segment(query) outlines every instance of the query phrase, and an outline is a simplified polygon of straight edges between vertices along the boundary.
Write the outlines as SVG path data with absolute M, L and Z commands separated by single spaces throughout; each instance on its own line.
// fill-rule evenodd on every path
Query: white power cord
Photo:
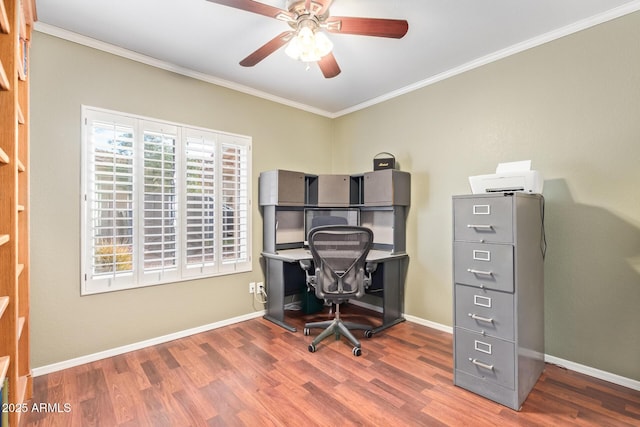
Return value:
M 267 302 L 267 293 L 266 293 L 264 285 L 256 288 L 256 292 L 254 294 L 254 300 L 260 303 L 263 304 Z

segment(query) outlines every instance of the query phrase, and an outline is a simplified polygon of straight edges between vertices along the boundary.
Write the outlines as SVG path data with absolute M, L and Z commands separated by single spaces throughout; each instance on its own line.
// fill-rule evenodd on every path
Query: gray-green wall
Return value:
M 326 118 L 176 74 L 36 32 L 33 40 L 31 54 L 31 300 L 32 366 L 39 367 L 247 314 L 263 309 L 248 292 L 248 283 L 265 279 L 259 262 L 262 243 L 261 217 L 257 207 L 257 177 L 261 171 L 279 168 L 295 170 L 302 167 L 317 173 L 330 170 L 331 119 Z M 80 297 L 80 174 L 81 108 L 82 104 L 246 135 L 253 137 L 253 271 L 249 273 Z
M 412 204 L 408 219 L 408 251 L 411 257 L 406 293 L 406 313 L 435 323 L 452 325 L 451 242 L 451 195 L 469 193 L 467 176 L 492 172 L 499 162 L 530 159 L 545 178 L 547 254 L 545 265 L 546 354 L 640 381 L 640 164 L 640 15 L 635 13 L 462 74 L 349 115 L 332 120 L 154 68 L 36 32 L 32 50 L 32 184 L 31 197 L 32 357 L 35 368 L 260 310 L 247 292 L 247 282 L 264 279 L 259 260 L 262 221 L 255 203 L 253 216 L 254 270 L 250 273 L 85 297 L 79 297 L 80 104 L 86 104 L 253 136 L 254 203 L 257 199 L 257 177 L 260 171 L 278 168 L 311 172 L 357 173 L 371 169 L 371 158 L 379 151 L 393 151 L 402 169 L 412 173 Z
M 492 173 L 499 162 L 530 159 L 545 179 L 547 254 L 545 264 L 545 330 L 546 354 L 640 381 L 640 13 L 635 13 L 493 63 L 408 94 L 335 120 L 333 170 L 339 172 L 370 168 L 370 157 L 381 150 L 394 152 L 402 168 L 412 173 L 412 203 L 408 221 L 408 252 L 411 257 L 407 286 L 406 313 L 450 326 L 452 322 L 452 244 L 451 195 L 470 193 L 467 176 Z

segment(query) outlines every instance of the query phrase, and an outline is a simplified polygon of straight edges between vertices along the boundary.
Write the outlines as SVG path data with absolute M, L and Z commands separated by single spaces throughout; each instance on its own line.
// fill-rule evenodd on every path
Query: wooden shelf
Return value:
M 0 224 L 4 234 L 0 234 L 0 265 L 0 321 L 0 371 L 8 382 L 7 389 L 11 391 L 3 403 L 20 407 L 32 396 L 32 386 L 29 353 L 30 343 L 29 322 L 29 266 L 28 262 L 29 246 L 29 217 L 27 213 L 29 196 L 29 133 L 27 127 L 30 123 L 29 112 L 29 42 L 36 13 L 34 0 L 0 0 L 0 27 L 2 46 L 0 50 L 0 96 L 2 103 L 0 114 L 0 147 L 0 169 L 2 176 L 0 183 Z M 20 419 L 19 410 L 2 414 L 2 425 L 18 426 Z M 9 230 L 17 229 L 19 235 L 15 236 Z
M 18 120 L 18 124 L 23 124 L 25 123 L 25 119 L 21 108 L 19 103 L 17 106 Z
M 2 356 L 4 357 L 0 357 L 0 385 L 3 385 L 5 379 L 8 371 L 8 369 L 10 362 L 10 357 L 8 356 Z
M 6 154 L 2 148 L 0 148 L 0 163 L 7 164 L 10 162 L 9 156 Z
M 0 61 L 0 89 L 5 90 L 10 90 L 10 84 L 8 78 L 1 60 Z
M 23 331 L 25 323 L 25 317 L 19 317 L 18 322 L 17 336 L 18 338 L 19 339 Z
M 20 29 L 19 35 L 19 39 L 25 39 L 27 36 L 26 19 L 25 21 L 24 8 L 23 10 L 22 6 L 19 12 L 19 31 Z
M 16 64 L 16 68 L 18 75 L 19 80 L 24 81 L 26 80 L 26 72 L 25 72 L 23 60 L 24 60 L 22 51 L 22 40 L 20 44 L 21 48 L 21 49 L 19 49 L 17 53 Z
M 17 391 L 18 401 L 20 402 L 24 402 L 25 400 L 26 391 L 27 383 L 28 382 L 27 377 L 23 376 L 19 376 L 21 377 L 18 377 L 18 384 Z M 20 416 L 20 413 L 17 413 L 18 417 Z
M 0 318 L 1 318 L 8 305 L 9 301 L 9 297 L 7 296 L 2 296 L 4 297 L 0 297 Z
M 5 34 L 9 34 L 11 30 L 9 22 L 4 3 L 4 1 L 0 1 L 0 32 L 1 32 Z
M 35 3 L 36 0 L 24 0 L 21 2 L 25 19 L 28 24 L 31 25 L 37 20 L 36 6 Z

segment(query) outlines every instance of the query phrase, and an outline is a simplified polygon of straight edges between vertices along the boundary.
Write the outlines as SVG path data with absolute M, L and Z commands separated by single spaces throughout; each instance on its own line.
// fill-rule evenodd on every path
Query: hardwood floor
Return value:
M 363 356 L 354 357 L 346 340 L 325 340 L 314 354 L 307 352 L 307 346 L 314 336 L 304 336 L 301 331 L 304 320 L 326 318 L 326 314 L 307 316 L 294 314 L 289 318 L 300 330 L 294 334 L 260 318 L 35 378 L 34 395 L 21 419 L 21 426 L 347 426 L 487 426 L 491 425 L 556 426 L 571 425 L 594 426 L 640 426 L 640 393 L 549 364 L 519 413 L 454 386 L 452 382 L 452 335 L 408 322 L 397 325 L 368 339 L 362 338 Z M 342 310 L 343 317 L 356 321 L 368 320 L 369 314 L 354 306 Z M 375 314 L 369 320 L 379 321 Z

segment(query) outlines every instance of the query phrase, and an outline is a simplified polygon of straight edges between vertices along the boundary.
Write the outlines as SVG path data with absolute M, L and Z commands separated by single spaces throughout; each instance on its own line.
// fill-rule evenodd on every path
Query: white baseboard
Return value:
M 441 324 L 417 317 L 405 314 L 404 316 L 406 320 L 415 323 L 434 329 L 451 334 L 453 334 L 453 329 L 452 327 Z
M 32 369 L 32 375 L 35 377 L 118 355 L 200 333 L 263 316 L 266 312 L 263 310 L 225 320 L 178 332 L 143 341 L 64 361 Z M 629 388 L 640 391 L 640 381 L 635 380 L 549 355 L 545 354 L 545 362 L 557 365 L 573 371 Z M 405 315 L 405 320 L 447 333 L 453 333 L 452 327 L 423 319 L 415 316 Z M 351 301 L 350 303 L 379 312 L 383 312 L 381 307 L 359 301 Z
M 92 362 L 148 347 L 155 345 L 164 343 L 196 334 L 241 322 L 263 316 L 266 312 L 263 310 L 245 315 L 236 317 L 189 329 L 127 345 L 87 355 L 64 361 L 32 369 L 32 376 L 35 377 Z
M 553 356 L 545 354 L 545 362 L 557 365 L 564 368 L 606 381 L 632 389 L 640 391 L 640 381 L 635 380 L 587 366 Z
M 632 389 L 640 391 L 640 381 L 635 380 L 587 366 L 546 354 L 543 357 L 546 363 L 554 364 L 570 370 Z M 404 315 L 406 320 L 444 332 L 453 333 L 452 327 L 447 326 L 409 315 Z
M 546 363 L 554 364 L 563 367 L 567 369 L 632 389 L 640 391 L 640 381 L 635 380 L 587 366 L 570 361 L 546 354 L 544 357 Z M 454 329 L 449 326 L 441 324 L 417 317 L 405 314 L 404 318 L 408 321 L 415 323 L 444 332 L 452 334 Z M 382 308 L 378 306 L 360 302 L 361 301 L 350 301 L 350 304 L 361 306 L 378 312 L 382 312 Z

